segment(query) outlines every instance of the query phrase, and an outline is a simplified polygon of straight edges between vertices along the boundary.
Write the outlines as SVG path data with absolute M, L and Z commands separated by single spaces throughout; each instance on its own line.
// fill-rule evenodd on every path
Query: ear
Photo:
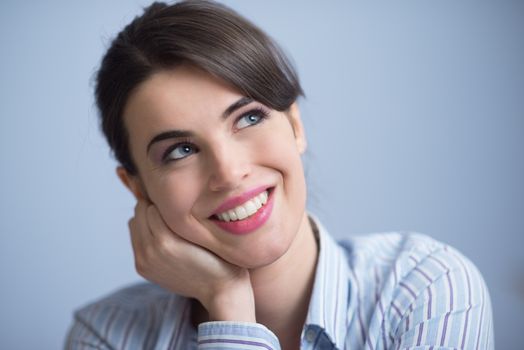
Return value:
M 289 108 L 287 112 L 289 120 L 293 129 L 294 134 L 298 150 L 299 150 L 300 154 L 304 153 L 307 147 L 307 142 L 304 128 L 300 117 L 300 113 L 297 102 L 294 102 Z
M 130 190 L 137 200 L 147 200 L 147 195 L 141 180 L 137 175 L 131 175 L 123 166 L 117 166 L 116 171 L 118 176 L 124 185 Z

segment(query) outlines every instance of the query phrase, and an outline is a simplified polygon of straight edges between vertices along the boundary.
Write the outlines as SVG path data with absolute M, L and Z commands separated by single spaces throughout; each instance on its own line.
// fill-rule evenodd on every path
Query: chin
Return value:
M 266 267 L 271 265 L 276 262 L 284 256 L 289 250 L 289 246 L 280 248 L 273 247 L 275 248 L 265 252 L 261 256 L 251 257 L 247 263 L 246 261 L 245 267 L 249 269 L 254 269 Z
M 293 226 L 295 227 L 284 229 L 274 230 L 274 234 L 265 234 L 263 239 L 256 242 L 252 242 L 249 247 L 238 247 L 228 258 L 223 257 L 231 263 L 235 265 L 249 269 L 255 269 L 268 266 L 278 261 L 282 258 L 286 256 L 296 239 L 299 231 L 299 225 Z M 290 232 L 286 235 L 282 235 L 281 232 Z
M 252 255 L 238 259 L 234 259 L 234 261 L 230 261 L 232 264 L 251 270 L 257 269 L 269 266 L 277 261 L 284 256 L 287 250 L 280 251 L 264 252 L 264 254 L 258 254 L 255 256 Z

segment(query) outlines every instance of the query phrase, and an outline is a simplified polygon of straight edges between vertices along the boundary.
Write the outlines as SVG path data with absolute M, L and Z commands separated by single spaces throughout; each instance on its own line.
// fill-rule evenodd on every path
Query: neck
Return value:
M 274 263 L 265 267 L 250 271 L 251 280 L 255 297 L 256 312 L 257 322 L 265 325 L 274 332 L 279 339 L 283 349 L 290 348 L 299 348 L 300 337 L 307 314 L 313 284 L 318 251 L 316 241 L 308 217 L 304 214 L 298 233 L 287 253 Z
M 304 214 L 297 236 L 286 254 L 270 265 L 260 268 L 250 270 L 250 276 L 255 298 L 256 316 L 257 322 L 269 328 L 278 338 L 282 349 L 300 349 L 300 338 L 303 326 L 306 318 L 313 285 L 318 252 L 317 244 L 310 224 L 306 214 Z M 193 318 L 193 323 L 196 327 L 199 323 L 207 321 L 207 312 L 200 303 L 194 301 Z

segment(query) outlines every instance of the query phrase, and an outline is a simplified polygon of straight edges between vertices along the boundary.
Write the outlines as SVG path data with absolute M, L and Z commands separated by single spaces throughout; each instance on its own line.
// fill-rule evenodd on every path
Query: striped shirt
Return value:
M 336 243 L 315 218 L 320 248 L 311 300 L 301 339 L 301 350 L 346 349 L 494 349 L 491 305 L 488 292 L 482 277 L 474 265 L 456 250 L 421 234 L 411 233 L 383 233 L 351 238 Z M 271 350 L 280 349 L 278 338 L 262 324 L 235 322 L 205 322 L 195 328 L 191 321 L 191 300 L 168 292 L 152 284 L 142 283 L 116 292 L 77 311 L 66 341 L 66 349 L 238 349 Z

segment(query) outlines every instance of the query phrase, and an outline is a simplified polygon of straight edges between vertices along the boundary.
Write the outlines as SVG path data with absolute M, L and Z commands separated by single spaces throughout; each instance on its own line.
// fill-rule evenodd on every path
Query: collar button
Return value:
M 316 338 L 316 334 L 315 330 L 311 329 L 308 329 L 305 334 L 305 337 L 306 341 L 310 343 L 314 342 L 315 338 Z

